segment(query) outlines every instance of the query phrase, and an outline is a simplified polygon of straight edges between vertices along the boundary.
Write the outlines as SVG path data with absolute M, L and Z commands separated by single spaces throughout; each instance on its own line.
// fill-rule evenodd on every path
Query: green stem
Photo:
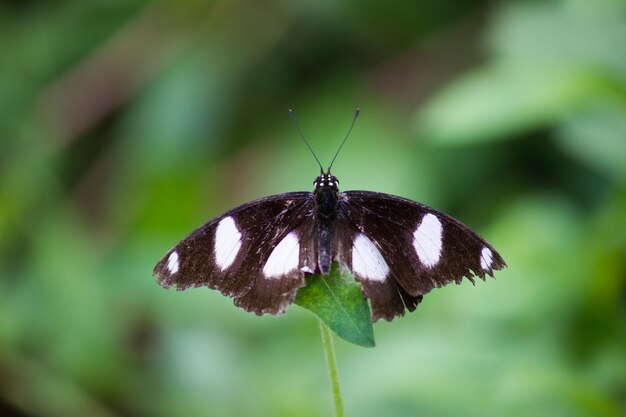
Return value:
M 335 413 L 335 417 L 343 417 L 344 415 L 337 369 L 334 349 L 333 338 L 332 334 L 327 326 L 320 320 L 319 320 L 322 342 L 324 347 L 326 360 L 333 394 Z

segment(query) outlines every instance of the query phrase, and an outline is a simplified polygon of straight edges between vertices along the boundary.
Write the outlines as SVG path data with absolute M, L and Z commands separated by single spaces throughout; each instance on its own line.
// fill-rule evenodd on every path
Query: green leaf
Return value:
M 626 5 L 624 1 L 602 0 L 588 2 L 577 0 L 566 0 L 557 2 L 507 2 L 505 6 L 497 8 L 492 27 L 487 36 L 493 52 L 490 60 L 448 84 L 419 109 L 415 117 L 415 129 L 419 138 L 449 145 L 460 145 L 517 138 L 521 134 L 542 127 L 561 123 L 564 117 L 575 118 L 592 103 L 617 100 L 623 107 L 626 88 L 626 56 L 623 39 L 626 33 L 623 21 Z
M 460 78 L 422 108 L 416 117 L 415 125 L 417 133 L 422 137 L 441 144 L 458 145 L 514 138 L 517 133 L 527 131 L 554 122 L 594 97 L 601 97 L 605 90 L 599 87 L 603 83 L 595 74 L 574 68 L 548 68 L 540 67 L 532 69 L 504 63 L 497 63 Z
M 318 274 L 307 277 L 307 285 L 298 291 L 295 301 L 296 304 L 312 312 L 317 316 L 337 335 L 347 341 L 360 346 L 367 347 L 375 346 L 373 330 L 371 319 L 371 312 L 367 301 L 362 294 L 360 286 L 349 272 L 340 272 L 338 264 L 333 262 L 329 276 Z

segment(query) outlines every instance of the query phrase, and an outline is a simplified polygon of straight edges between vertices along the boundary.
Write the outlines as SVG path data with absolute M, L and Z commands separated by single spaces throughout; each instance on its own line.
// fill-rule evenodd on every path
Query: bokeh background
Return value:
M 191 230 L 228 208 L 267 194 L 310 189 L 318 169 L 287 116 L 287 108 L 295 108 L 301 126 L 322 161 L 329 161 L 349 126 L 356 106 L 362 114 L 334 169 L 344 189 L 378 190 L 419 200 L 457 217 L 491 241 L 510 265 L 494 279 L 435 290 L 410 316 L 374 325 L 378 346 L 368 350 L 337 340 L 340 376 L 347 416 L 624 416 L 626 407 L 626 2 L 618 0 L 478 1 L 235 1 L 3 0 L 0 7 L 0 416 L 319 416 L 332 414 L 330 390 L 316 320 L 309 312 L 293 305 L 283 317 L 256 317 L 232 306 L 232 301 L 206 289 L 165 291 L 150 274 L 154 265 L 166 251 Z

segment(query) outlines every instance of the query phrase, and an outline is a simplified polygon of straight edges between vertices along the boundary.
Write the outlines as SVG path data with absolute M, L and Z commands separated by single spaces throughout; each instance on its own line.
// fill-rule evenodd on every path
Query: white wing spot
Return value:
M 481 268 L 486 271 L 490 269 L 493 262 L 493 254 L 491 250 L 487 247 L 483 247 L 480 258 Z
M 228 268 L 234 261 L 242 245 L 241 240 L 242 236 L 232 217 L 226 217 L 219 222 L 216 230 L 214 250 L 216 262 L 222 271 Z
M 167 269 L 170 271 L 170 274 L 174 274 L 178 272 L 179 268 L 179 257 L 176 251 L 173 251 L 168 258 L 167 265 L 166 264 Z
M 389 272 L 389 267 L 379 250 L 371 240 L 363 234 L 359 233 L 354 240 L 352 251 L 352 268 L 354 272 L 366 279 L 384 282 Z
M 283 238 L 273 250 L 267 260 L 263 268 L 263 274 L 268 278 L 275 278 L 283 276 L 298 268 L 300 251 L 299 241 L 296 233 L 292 231 L 288 235 Z
M 442 225 L 439 219 L 433 213 L 428 213 L 423 217 L 421 222 L 415 231 L 413 235 L 414 236 L 413 245 L 421 262 L 427 267 L 431 268 L 439 262 L 441 256 L 442 244 Z

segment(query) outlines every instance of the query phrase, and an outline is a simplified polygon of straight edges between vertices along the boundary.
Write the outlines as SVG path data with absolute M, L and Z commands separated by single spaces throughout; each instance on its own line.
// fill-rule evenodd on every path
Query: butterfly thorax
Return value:
M 314 193 L 316 204 L 316 209 L 318 217 L 322 220 L 326 220 L 331 221 L 335 219 L 337 211 L 337 206 L 339 198 L 338 182 L 336 178 L 329 174 L 322 174 L 321 176 L 317 177 L 314 183 L 315 188 Z
M 337 216 L 339 199 L 338 179 L 328 173 L 318 176 L 314 182 L 314 186 L 315 208 L 318 221 L 318 266 L 321 273 L 325 275 L 329 273 L 332 260 L 332 245 L 335 227 L 335 220 Z

